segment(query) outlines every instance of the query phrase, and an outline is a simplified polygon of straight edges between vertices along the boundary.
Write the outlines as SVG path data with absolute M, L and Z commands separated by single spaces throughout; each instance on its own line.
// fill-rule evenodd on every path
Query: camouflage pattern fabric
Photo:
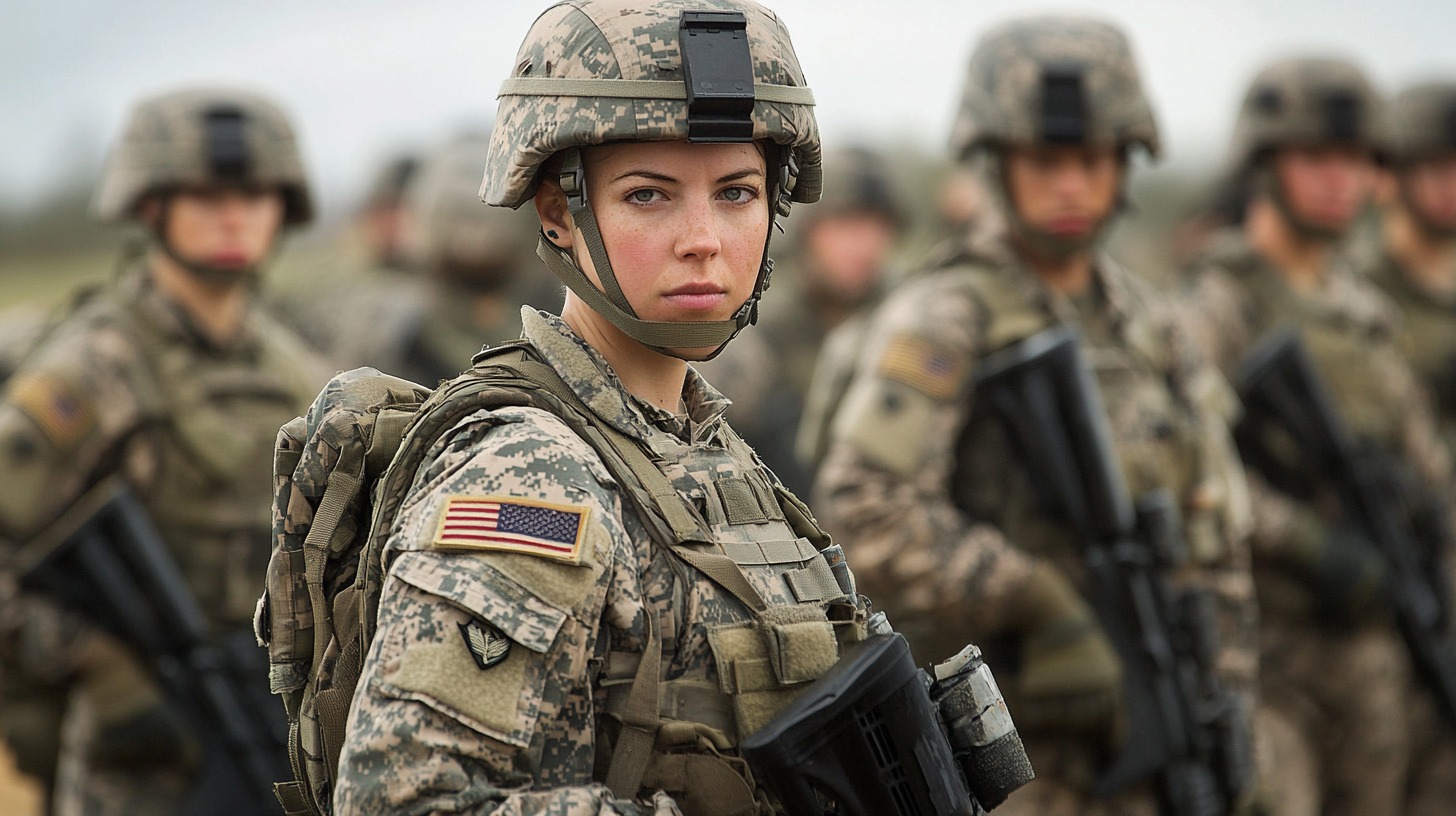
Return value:
M 1119 28 L 1098 19 L 1060 15 L 1015 19 L 990 30 L 981 37 L 969 64 L 963 94 L 950 140 L 952 155 L 963 160 L 982 147 L 1045 142 L 1044 84 L 1050 75 L 1063 76 L 1081 88 L 1085 130 L 1075 141 L 1117 147 L 1139 144 L 1156 156 L 1160 146 L 1154 114 L 1141 86 L 1138 69 L 1125 34 Z
M 858 566 L 863 588 L 911 641 L 919 661 L 938 659 L 957 638 L 989 643 L 1014 630 L 1011 602 L 1038 562 L 1047 562 L 1081 584 L 1085 579 L 1080 542 L 1039 510 L 1026 472 L 1019 470 L 994 419 L 977 410 L 972 376 L 985 355 L 1054 325 L 1071 324 L 1081 329 L 1108 414 L 1117 453 L 1133 495 L 1158 486 L 1171 489 L 1180 503 L 1193 560 L 1175 580 L 1209 588 L 1216 599 L 1223 646 L 1217 664 L 1228 685 L 1252 702 L 1256 671 L 1253 596 L 1244 538 L 1248 513 L 1241 474 L 1231 452 L 1226 422 L 1230 405 L 1226 384 L 1196 355 L 1163 304 L 1105 256 L 1095 259 L 1095 295 L 1074 299 L 1045 288 L 1015 257 L 1003 234 L 982 232 L 946 254 L 944 265 L 914 278 L 893 292 L 873 315 L 828 438 L 828 452 L 818 475 L 815 506 Z M 1154 813 L 1157 805 L 1145 786 L 1113 801 L 1096 802 L 1087 791 L 1104 753 L 1089 741 L 1053 734 L 1023 735 L 1038 778 L 1002 806 L 1014 813 Z M 1016 673 L 996 665 L 1003 688 L 1015 686 Z
M 758 682 L 730 658 L 724 639 L 752 630 L 752 616 L 741 602 L 652 542 L 650 529 L 592 447 L 554 414 L 531 408 L 500 408 L 471 414 L 441 439 L 418 473 L 385 550 L 386 576 L 374 640 L 353 704 L 334 797 L 336 813 L 421 812 L 479 810 L 525 814 L 714 813 L 714 802 L 702 801 L 704 780 L 681 773 L 694 757 L 740 767 L 732 747 L 763 712 L 750 702 Z M 683 390 L 684 413 L 676 416 L 630 396 L 604 360 L 556 317 L 525 309 L 524 336 L 599 420 L 644 445 L 661 471 L 701 517 L 700 522 L 769 604 L 819 611 L 826 601 L 790 592 L 791 572 L 820 559 L 762 492 L 774 490 L 772 474 L 726 441 L 725 399 L 691 370 Z M 602 782 L 625 696 L 652 632 L 662 641 L 662 728 L 655 758 L 637 800 L 617 800 Z M 501 541 L 496 520 L 530 507 L 540 523 Z M 737 782 L 751 812 L 762 795 Z M 501 508 L 471 514 L 482 503 Z
M 821 308 L 802 281 L 805 271 L 789 268 L 778 270 L 773 298 L 763 305 L 759 323 L 739 337 L 714 361 L 693 364 L 734 401 L 728 418 L 771 468 L 796 494 L 809 495 L 813 470 L 796 453 L 796 435 L 807 400 L 821 348 L 834 325 L 830 310 Z
M 1255 499 L 1255 572 L 1261 604 L 1262 696 L 1267 700 L 1284 749 L 1260 756 L 1261 771 L 1275 801 L 1306 802 L 1313 790 L 1320 813 L 1351 814 L 1387 811 L 1401 799 L 1409 750 L 1407 719 L 1413 701 L 1407 655 L 1391 623 L 1372 622 L 1346 633 L 1330 634 L 1311 618 L 1307 593 L 1277 566 L 1301 531 L 1322 515 L 1251 478 Z M 1187 295 L 1189 323 L 1212 358 L 1230 373 L 1261 338 L 1283 324 L 1297 329 L 1338 408 L 1356 436 L 1373 439 L 1401 457 L 1438 496 L 1450 500 L 1451 464 L 1423 390 L 1396 347 L 1394 314 L 1385 298 L 1353 272 L 1346 259 L 1336 258 L 1316 291 L 1296 292 L 1283 283 L 1278 272 L 1235 231 L 1218 234 L 1191 270 Z M 1300 766 L 1312 769 L 1313 780 L 1294 773 Z M 1290 754 L 1301 758 L 1286 766 Z
M 1400 318 L 1397 342 L 1401 355 L 1433 398 L 1442 437 L 1448 447 L 1456 445 L 1456 318 L 1456 298 L 1421 286 L 1377 240 L 1370 240 L 1356 250 L 1354 261 L 1393 305 Z
M 285 224 L 308 223 L 314 211 L 294 133 L 285 113 L 265 97 L 240 89 L 211 87 L 181 89 L 143 100 L 135 106 L 121 139 L 108 159 L 92 208 L 100 221 L 119 222 L 134 218 L 136 206 L 145 194 L 162 189 L 238 183 L 279 188 L 285 198 Z
M 1390 111 L 1393 122 L 1390 147 L 1393 160 L 1403 165 L 1433 157 L 1456 149 L 1456 83 L 1449 81 L 1436 81 L 1415 85 L 1401 91 L 1392 102 Z
M 249 629 L 260 577 L 268 559 L 269 491 L 257 474 L 268 471 L 275 428 L 303 408 L 324 377 L 320 366 L 281 325 L 254 309 L 238 339 L 225 347 L 209 342 L 178 307 L 154 287 L 144 269 L 132 268 L 111 288 L 84 298 L 8 382 L 0 401 L 0 467 L 7 475 L 7 489 L 0 493 L 0 544 L 19 545 L 51 522 L 103 475 L 119 472 L 142 500 L 188 580 L 192 592 L 220 629 Z M 169 791 L 165 769 L 154 779 L 92 767 L 85 758 L 89 724 L 81 701 L 73 701 L 74 721 L 66 726 L 57 806 L 67 813 L 142 813 L 167 811 L 147 804 L 154 790 Z M 65 677 L 70 647 L 83 630 L 46 612 L 45 605 L 24 601 L 6 605 L 12 636 L 30 644 L 26 665 L 6 664 L 40 676 Z
M 1340 57 L 1304 56 L 1279 60 L 1264 67 L 1251 82 L 1240 107 L 1232 141 L 1232 165 L 1237 173 L 1250 171 L 1268 151 L 1279 146 L 1309 144 L 1350 144 L 1379 150 L 1388 146 L 1390 135 L 1382 98 L 1358 65 Z
M 577 0 L 552 5 L 537 20 L 516 56 L 511 78 L 615 79 L 683 82 L 683 62 L 679 46 L 680 10 L 737 11 L 745 13 L 754 84 L 804 88 L 807 84 L 786 28 L 770 10 L 746 0 L 666 0 L 647 5 L 627 0 Z M 480 194 L 491 205 L 517 208 L 534 194 L 541 164 L 562 150 L 617 141 L 681 140 L 688 137 L 687 106 L 685 100 L 649 98 L 628 99 L 606 95 L 544 95 L 502 95 Z M 795 202 L 817 201 L 822 184 L 818 126 L 809 105 L 757 100 L 753 110 L 753 139 L 771 141 L 793 149 L 799 176 L 792 195 Z

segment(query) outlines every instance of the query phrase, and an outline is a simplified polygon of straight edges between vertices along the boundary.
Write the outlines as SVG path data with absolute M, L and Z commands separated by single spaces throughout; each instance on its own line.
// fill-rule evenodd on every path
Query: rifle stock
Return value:
M 1076 331 L 1057 326 L 988 356 L 977 372 L 978 399 L 990 408 L 1006 429 L 1011 445 L 1026 465 L 1043 508 L 1083 540 L 1090 603 L 1123 663 L 1125 700 L 1131 738 L 1106 765 L 1094 789 L 1103 796 L 1155 776 L 1165 812 L 1177 816 L 1213 816 L 1227 813 L 1251 774 L 1247 738 L 1238 702 L 1220 683 L 1211 663 L 1218 646 L 1209 597 L 1188 591 L 1176 591 L 1166 574 L 1186 557 L 1177 505 L 1167 491 L 1154 491 L 1132 500 L 1117 461 L 1097 385 L 1080 354 Z
M 209 814 L 277 814 L 278 805 L 271 792 L 274 780 L 288 776 L 286 724 L 266 688 L 266 660 L 246 633 L 216 639 L 181 573 L 141 505 L 119 480 L 106 480 L 87 494 L 59 523 L 24 547 L 19 556 L 22 588 L 48 596 L 130 644 L 154 670 L 165 697 L 184 717 L 203 747 L 202 758 L 178 816 Z
M 1347 519 L 1375 544 L 1389 567 L 1394 616 L 1419 678 L 1429 687 L 1448 722 L 1456 726 L 1456 645 L 1446 627 L 1444 571 L 1422 558 L 1422 549 L 1402 512 L 1401 479 L 1390 456 L 1361 456 L 1361 448 L 1340 415 L 1296 334 L 1282 331 L 1259 345 L 1241 365 L 1239 388 L 1246 412 L 1234 436 L 1246 461 L 1282 491 L 1307 500 L 1317 485 L 1333 490 Z M 1425 551 L 1437 553 L 1450 542 L 1449 529 L 1426 531 L 1439 540 L 1426 543 Z

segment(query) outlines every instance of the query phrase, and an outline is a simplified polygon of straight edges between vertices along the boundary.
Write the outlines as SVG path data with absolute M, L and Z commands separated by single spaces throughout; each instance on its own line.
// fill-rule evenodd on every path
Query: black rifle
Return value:
M 272 783 L 289 775 L 285 721 L 268 691 L 266 660 L 249 633 L 215 638 L 181 573 L 142 506 L 122 483 L 111 479 L 89 492 L 57 525 L 24 548 L 20 555 L 22 588 L 45 595 L 122 639 L 153 669 L 167 702 L 181 714 L 202 747 L 201 759 L 178 816 L 209 814 L 248 816 L 279 813 Z
M 1057 326 L 988 356 L 977 372 L 978 397 L 1004 425 L 1013 450 L 1025 464 L 1043 509 L 1081 538 L 1091 606 L 1122 661 L 1129 739 L 1104 769 L 1093 790 L 1103 796 L 1155 775 L 1164 812 L 1176 816 L 1218 816 L 1228 813 L 1252 776 L 1251 746 L 1242 705 L 1221 682 L 1213 666 L 1219 645 L 1211 598 L 1207 593 L 1173 588 L 1167 575 L 1187 558 L 1178 509 L 1168 491 L 1151 491 L 1132 501 L 1114 453 L 1099 391 L 1081 356 L 1076 331 Z
M 1390 593 L 1395 619 L 1419 677 L 1430 688 L 1446 718 L 1456 726 L 1456 646 L 1447 627 L 1448 590 L 1441 555 L 1451 536 L 1443 521 L 1426 512 L 1418 519 L 1403 511 L 1414 494 L 1397 461 L 1386 451 L 1368 455 L 1372 442 L 1357 442 L 1343 421 L 1296 334 L 1282 331 L 1260 344 L 1242 364 L 1238 384 L 1246 412 L 1234 435 L 1244 459 L 1276 488 L 1307 500 L 1317 488 L 1334 492 L 1345 519 L 1373 543 L 1385 560 L 1390 573 Z

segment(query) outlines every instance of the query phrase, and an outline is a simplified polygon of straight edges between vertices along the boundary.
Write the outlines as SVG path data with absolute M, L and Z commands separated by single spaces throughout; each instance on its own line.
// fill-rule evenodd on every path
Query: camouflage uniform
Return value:
M 523 309 L 524 337 L 596 422 L 621 434 L 646 458 L 625 477 L 557 415 L 531 407 L 482 410 L 459 422 L 433 449 L 419 469 L 386 545 L 384 582 L 375 635 L 353 703 L 333 799 L 338 813 L 457 811 L 554 814 L 771 812 L 766 792 L 757 789 L 735 747 L 838 659 L 839 641 L 862 633 L 865 610 L 838 585 L 810 536 L 825 544 L 806 514 L 722 419 L 727 402 L 689 367 L 682 391 L 683 416 L 662 410 L 628 393 L 601 355 L 554 316 Z M 788 34 L 770 12 L 750 2 L 710 0 L 695 3 L 576 0 L 548 8 L 527 35 L 505 87 L 481 196 L 490 204 L 515 207 L 531 199 L 544 161 L 563 152 L 563 191 L 583 186 L 574 169 L 581 147 L 614 140 L 680 140 L 697 132 L 685 104 L 659 87 L 681 92 L 680 15 L 682 9 L 743 13 L 758 102 L 738 123 L 753 128 L 733 140 L 767 142 L 770 212 L 786 214 L 790 201 L 814 201 L 818 192 L 818 135 Z M 667 349 L 722 345 L 751 320 L 767 270 L 739 316 L 714 323 L 644 323 L 631 312 L 600 241 L 587 247 L 606 292 L 596 288 L 566 252 L 543 239 L 538 254 L 584 302 L 644 346 Z M 700 572 L 642 508 L 668 500 L 768 606 L 753 612 L 741 593 Z M 556 520 L 513 546 L 473 541 L 459 530 L 480 501 Z M 626 725 L 639 689 L 655 686 L 660 694 L 646 748 Z M 652 755 L 644 777 L 613 781 L 628 744 Z M 578 230 L 596 226 L 583 194 L 570 204 Z
M 1386 231 L 1373 229 L 1353 250 L 1354 262 L 1392 302 L 1401 320 L 1396 340 L 1402 357 L 1434 399 L 1440 431 L 1449 451 L 1456 445 L 1456 318 L 1456 296 L 1430 287 L 1396 257 L 1396 252 L 1385 243 Z M 1453 239 L 1449 226 L 1429 223 L 1406 192 L 1405 172 L 1420 162 L 1449 157 L 1456 149 L 1456 83 L 1432 82 L 1410 87 L 1397 96 L 1392 106 L 1393 132 L 1390 148 L 1397 195 L 1388 207 L 1401 209 L 1413 227 L 1427 238 L 1450 246 Z M 1412 702 L 1410 768 L 1405 811 L 1414 816 L 1434 816 L 1447 811 L 1456 799 L 1456 735 L 1437 711 L 1429 694 L 1419 693 Z M 1446 281 L 1456 280 L 1456 266 L 1444 269 Z
M 1006 227 L 985 227 L 940 250 L 934 263 L 889 294 L 859 339 L 832 338 L 855 355 L 838 357 L 849 372 L 820 371 L 824 381 L 849 381 L 827 433 L 827 452 L 818 474 L 814 504 L 857 563 L 862 585 L 926 660 L 960 638 L 1024 649 L 1024 595 L 1037 575 L 1052 569 L 1086 591 L 1082 546 L 1070 530 L 1047 518 L 998 421 L 976 400 L 975 373 L 987 355 L 1059 324 L 1078 327 L 1103 399 L 1115 450 L 1132 495 L 1156 488 L 1170 489 L 1182 514 L 1192 560 L 1173 577 L 1185 586 L 1208 588 L 1216 600 L 1223 647 L 1216 664 L 1225 682 L 1251 704 L 1256 676 L 1255 611 L 1245 543 L 1248 498 L 1227 431 L 1232 401 L 1223 380 L 1197 356 L 1166 306 L 1139 282 L 1090 246 L 1093 283 L 1086 295 L 1068 296 L 1045 286 L 1014 249 Z M 994 139 L 1020 145 L 1041 141 L 1040 116 L 1016 99 L 1039 96 L 1043 65 L 1087 64 L 1084 143 L 1156 147 L 1156 135 L 1125 40 L 1116 28 L 1074 17 L 1015 21 L 986 35 L 974 54 L 954 142 L 969 159 Z M 1038 779 L 1008 799 L 1004 812 L 1035 814 L 1155 814 L 1159 808 L 1151 786 L 1142 783 L 1106 799 L 1088 791 L 1109 754 L 1102 737 L 1059 723 L 1056 733 L 1029 733 L 1021 726 Z M 1001 158 L 994 141 L 981 159 L 988 190 L 1011 229 L 1021 228 L 996 167 Z M 1022 667 L 994 662 L 1015 713 Z M 1086 669 L 1062 665 L 1069 675 Z
M 1080 547 L 1074 537 L 1040 514 L 1026 473 L 1006 468 L 1012 460 L 995 422 L 977 412 L 971 378 L 984 355 L 1053 325 L 1073 324 L 1084 333 L 1130 490 L 1170 487 L 1179 498 L 1197 563 L 1183 579 L 1211 587 L 1220 602 L 1223 650 L 1218 660 L 1227 681 L 1251 699 L 1257 669 L 1253 643 L 1255 613 L 1242 534 L 1246 527 L 1243 485 L 1227 440 L 1228 394 L 1220 379 L 1202 364 L 1167 313 L 1137 281 L 1104 257 L 1097 260 L 1098 297 L 1080 301 L 1047 290 L 1015 260 L 1003 239 L 981 238 L 953 260 L 896 290 L 876 313 L 830 436 L 815 503 L 857 562 L 863 588 L 884 608 L 923 659 L 940 654 L 957 638 L 985 641 L 1010 629 L 1011 600 L 1038 560 L 1048 561 L 1080 583 L 1084 578 Z M 1099 766 L 1098 746 L 1044 736 L 1026 739 L 1039 779 L 1007 801 L 1007 813 L 1156 813 L 1152 800 L 1142 792 L 1096 803 L 1084 793 Z M 1010 688 L 1017 675 L 997 666 Z
M 1261 611 L 1261 767 L 1272 813 L 1291 814 L 1389 812 L 1400 796 L 1408 758 L 1409 659 L 1390 621 L 1371 618 L 1345 629 L 1316 619 L 1314 592 L 1289 569 L 1294 552 L 1325 528 L 1327 515 L 1314 506 L 1295 501 L 1251 476 L 1255 509 L 1254 566 Z M 1239 230 L 1217 232 L 1189 271 L 1186 313 L 1203 349 L 1231 378 L 1255 344 L 1276 329 L 1287 325 L 1299 331 L 1319 374 L 1352 432 L 1402 456 L 1423 482 L 1448 497 L 1451 462 L 1437 435 L 1425 394 L 1394 345 L 1394 316 L 1387 301 L 1335 253 L 1314 291 L 1295 291 Z M 1294 230 L 1301 230 L 1263 160 L 1281 145 L 1333 143 L 1380 144 L 1373 130 L 1379 101 L 1355 67 L 1339 60 L 1301 59 L 1276 63 L 1262 71 L 1249 90 L 1236 134 L 1240 171 L 1256 178 Z M 1325 101 L 1339 94 L 1355 99 L 1356 119 L 1338 128 L 1349 132 L 1335 139 L 1321 117 L 1338 106 Z
M 735 680 L 718 656 L 751 615 L 718 585 L 689 572 L 662 548 L 645 546 L 650 530 L 588 443 L 547 412 L 522 408 L 477 413 L 458 424 L 426 460 L 386 550 L 388 571 L 375 642 L 356 697 L 335 800 L 339 813 L 502 806 L 532 813 L 639 812 L 601 785 L 603 753 L 651 627 L 663 641 L 666 716 L 706 721 L 711 729 L 686 736 L 677 749 L 706 757 L 727 749 L 766 720 L 763 700 L 732 703 L 730 693 L 754 697 L 761 681 Z M 686 417 L 660 410 L 628 394 L 604 361 L 556 317 L 525 310 L 525 337 L 601 420 L 643 444 L 675 487 L 703 511 L 717 542 L 747 565 L 749 549 L 764 563 L 744 570 L 770 604 L 800 605 L 780 573 L 812 567 L 819 555 L 791 530 L 773 505 L 773 478 L 734 438 L 721 418 L 728 401 L 691 372 L 683 391 Z M 467 550 L 451 543 L 439 524 L 457 497 L 497 497 L 580 514 L 580 554 L 565 564 L 535 555 Z M 459 629 L 473 621 L 510 642 L 507 659 L 481 669 Z M 663 767 L 643 784 L 691 800 L 697 782 Z M 757 509 L 747 509 L 735 498 L 745 489 Z M 678 812 L 660 795 L 658 812 Z
M 268 558 L 270 492 L 257 475 L 268 471 L 275 428 L 303 408 L 326 373 L 293 335 L 262 311 L 251 308 L 236 338 L 223 344 L 208 337 L 182 308 L 154 285 L 146 265 L 135 265 L 109 285 L 77 298 L 71 312 L 53 328 L 6 385 L 0 401 L 0 467 L 7 475 L 7 489 L 0 492 L 0 541 L 11 547 L 28 542 L 105 477 L 120 476 L 140 498 L 220 636 L 249 630 L 260 576 Z M 250 95 L 206 90 L 171 94 L 142 103 L 102 185 L 98 206 L 104 218 L 129 218 L 140 195 L 170 183 L 155 158 L 183 164 L 202 150 L 188 148 L 204 110 L 241 111 L 256 124 L 246 131 L 261 162 L 260 182 L 285 186 L 288 220 L 307 218 L 307 200 L 298 175 L 269 176 L 266 158 L 284 150 L 260 132 L 284 123 L 272 105 Z M 115 768 L 96 762 L 91 750 L 98 726 L 94 699 L 78 691 L 70 696 L 63 733 L 55 807 L 59 813 L 168 813 L 187 783 L 186 767 Z M 20 618 L 4 621 L 17 651 L 14 664 L 32 679 L 62 687 L 72 679 L 96 638 L 95 630 L 45 602 L 27 597 L 4 608 Z M 204 168 L 182 166 L 171 179 L 210 180 Z M 171 153 L 145 152 L 157 142 L 175 148 Z

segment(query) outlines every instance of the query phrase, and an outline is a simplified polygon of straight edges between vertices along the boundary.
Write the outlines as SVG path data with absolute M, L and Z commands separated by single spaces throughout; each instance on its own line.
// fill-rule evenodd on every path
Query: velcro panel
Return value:
M 805 568 L 785 573 L 784 577 L 795 597 L 800 603 L 820 602 L 844 596 L 844 592 L 839 585 L 830 567 L 822 558 L 816 558 L 808 563 Z
M 713 482 L 724 508 L 729 524 L 742 524 L 761 523 L 769 520 L 753 490 L 746 479 L 739 477 L 725 477 Z

